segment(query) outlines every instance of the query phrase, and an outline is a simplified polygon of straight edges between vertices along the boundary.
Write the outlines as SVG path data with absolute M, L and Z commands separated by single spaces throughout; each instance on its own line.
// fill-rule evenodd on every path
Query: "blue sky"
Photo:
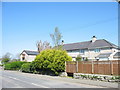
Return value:
M 17 2 L 19 3 L 11 2 L 4 2 L 2 6 L 2 43 L 3 46 L 2 49 L 4 55 L 7 51 L 15 55 L 22 52 L 24 49 L 27 50 L 37 50 L 36 46 L 36 42 L 39 40 L 46 41 L 46 40 L 52 44 L 52 41 L 49 34 L 53 33 L 55 27 L 58 27 L 61 33 L 62 33 L 63 39 L 65 43 L 72 43 L 77 42 L 88 41 L 92 39 L 90 38 L 94 35 L 99 39 L 105 39 L 117 45 L 118 43 L 118 4 L 115 2 L 78 2 L 75 3 L 71 2 L 62 2 L 57 3 L 53 2 Z

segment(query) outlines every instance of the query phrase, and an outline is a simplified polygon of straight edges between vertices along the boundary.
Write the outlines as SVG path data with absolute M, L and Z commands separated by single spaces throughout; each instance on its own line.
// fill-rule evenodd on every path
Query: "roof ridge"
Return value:
M 112 47 L 116 46 L 116 45 L 104 39 L 103 40 L 105 41 L 112 46 Z M 113 45 L 114 45 L 115 46 L 113 46 Z
M 87 41 L 85 41 L 73 43 L 64 44 L 64 45 L 73 44 L 81 43 L 86 42 L 90 42 L 91 40 Z M 103 40 L 105 39 L 99 39 L 95 41 Z
M 71 43 L 65 44 L 63 45 L 74 44 L 86 42 L 91 42 L 89 41 L 84 41 L 82 42 Z
M 22 50 L 25 51 L 32 51 L 37 52 L 39 51 L 29 50 Z

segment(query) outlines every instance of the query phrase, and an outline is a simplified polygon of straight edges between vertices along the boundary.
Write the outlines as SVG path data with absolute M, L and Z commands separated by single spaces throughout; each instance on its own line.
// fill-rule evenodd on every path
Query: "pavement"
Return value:
M 17 71 L 10 71 L 4 70 L 6 71 L 2 70 L 4 71 L 0 71 L 0 81 L 3 81 L 1 82 L 0 83 L 3 85 L 0 87 L 5 88 L 118 88 L 118 83 L 113 83 L 100 81 L 86 80 L 80 79 L 76 79 L 65 77 L 54 76 L 42 75 L 36 74 L 24 73 Z

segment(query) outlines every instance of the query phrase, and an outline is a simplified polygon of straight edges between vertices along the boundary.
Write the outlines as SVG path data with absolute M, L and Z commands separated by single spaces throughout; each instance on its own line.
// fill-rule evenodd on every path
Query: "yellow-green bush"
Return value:
M 54 73 L 52 74 L 57 75 L 60 73 L 58 72 L 63 72 L 65 69 L 65 61 L 70 61 L 73 59 L 71 57 L 67 55 L 67 52 L 63 50 L 49 49 L 50 50 L 45 50 L 43 51 L 38 55 L 37 56 L 33 62 L 32 61 L 32 65 L 34 69 L 34 70 L 38 71 L 42 73 L 46 73 L 49 74 Z

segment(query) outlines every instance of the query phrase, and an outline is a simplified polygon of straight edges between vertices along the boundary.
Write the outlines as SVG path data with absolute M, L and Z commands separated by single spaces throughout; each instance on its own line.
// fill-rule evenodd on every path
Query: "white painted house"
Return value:
M 63 49 L 64 49 L 69 53 L 67 54 L 73 58 L 74 61 L 75 59 L 79 54 L 81 56 L 84 61 L 87 57 L 90 60 L 120 60 L 120 52 L 118 48 L 119 47 L 115 45 L 104 39 L 102 39 L 96 40 L 98 39 L 94 36 L 93 35 L 92 40 L 83 42 L 76 43 L 64 44 L 63 45 Z M 34 51 L 24 50 L 20 55 L 20 60 L 23 61 L 32 62 L 39 53 L 38 51 Z
M 119 47 L 115 45 L 104 39 L 102 39 L 96 40 L 98 39 L 94 36 L 93 35 L 92 40 L 83 42 L 75 43 L 65 44 L 63 45 L 63 49 L 64 49 L 68 52 L 68 56 L 69 54 L 73 59 L 74 61 L 75 59 L 79 54 L 81 56 L 84 61 L 86 57 L 87 58 L 90 60 L 116 60 L 120 59 L 119 54 L 120 56 L 120 53 L 118 48 Z
M 32 62 L 36 57 L 39 53 L 40 52 L 34 51 L 24 50 L 20 55 L 20 61 Z

